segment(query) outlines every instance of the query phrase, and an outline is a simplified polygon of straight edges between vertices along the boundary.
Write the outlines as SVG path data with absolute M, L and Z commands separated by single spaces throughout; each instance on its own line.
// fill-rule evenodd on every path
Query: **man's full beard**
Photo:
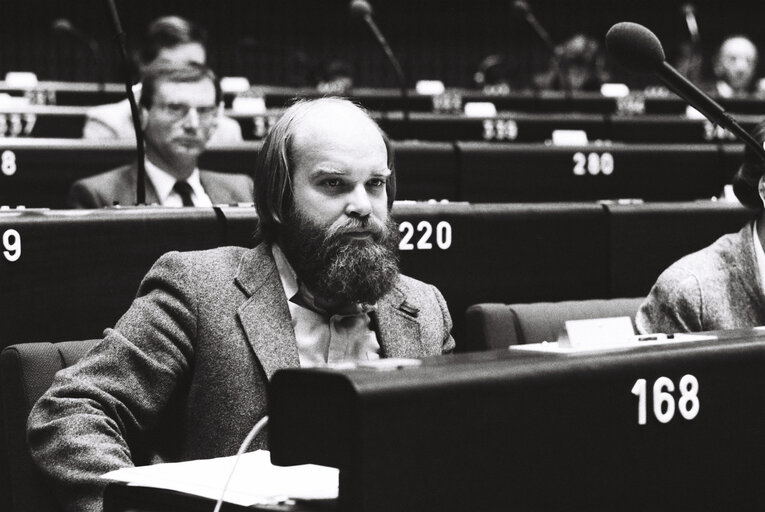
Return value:
M 282 226 L 279 241 L 281 247 L 300 280 L 316 298 L 333 305 L 356 303 L 373 304 L 393 287 L 399 272 L 398 250 L 399 234 L 396 223 L 390 217 L 385 225 L 368 217 L 361 219 L 349 219 L 345 224 L 325 227 L 315 223 L 292 207 Z M 351 234 L 362 230 L 370 232 L 371 236 L 355 239 Z

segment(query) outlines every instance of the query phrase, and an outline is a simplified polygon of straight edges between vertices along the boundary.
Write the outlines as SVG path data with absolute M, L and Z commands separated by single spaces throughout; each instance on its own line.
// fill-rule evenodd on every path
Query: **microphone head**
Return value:
M 71 21 L 65 18 L 60 18 L 53 21 L 51 27 L 54 32 L 67 33 L 71 33 L 75 31 L 74 27 L 71 22 Z
M 683 14 L 686 15 L 694 15 L 695 13 L 695 6 L 691 3 L 685 3 L 687 4 L 683 4 L 682 9 Z
M 372 16 L 372 8 L 369 2 L 365 0 L 353 0 L 350 4 L 350 12 L 352 16 L 362 19 L 368 16 Z
M 531 12 L 530 6 L 526 0 L 515 0 L 512 5 L 512 9 L 519 15 L 524 16 Z
M 665 54 L 661 43 L 654 33 L 645 27 L 636 23 L 628 22 L 621 22 L 612 26 L 606 35 L 606 45 L 609 53 L 613 55 L 620 63 L 630 70 L 643 73 L 655 72 L 665 60 Z

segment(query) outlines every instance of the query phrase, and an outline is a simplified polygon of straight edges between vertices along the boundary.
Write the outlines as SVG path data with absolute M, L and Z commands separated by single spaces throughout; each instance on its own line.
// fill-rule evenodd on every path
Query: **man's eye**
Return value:
M 166 105 L 166 109 L 170 112 L 174 114 L 185 113 L 188 109 L 189 108 L 182 104 L 172 103 L 171 103 Z
M 329 188 L 336 188 L 342 185 L 342 180 L 333 178 L 334 179 L 327 179 L 322 182 L 322 185 Z
M 387 184 L 385 179 L 376 178 L 374 179 L 373 179 L 368 182 L 369 186 L 376 188 L 383 187 Z
M 210 116 L 216 113 L 218 107 L 214 106 L 201 106 L 196 108 L 197 111 L 200 116 Z

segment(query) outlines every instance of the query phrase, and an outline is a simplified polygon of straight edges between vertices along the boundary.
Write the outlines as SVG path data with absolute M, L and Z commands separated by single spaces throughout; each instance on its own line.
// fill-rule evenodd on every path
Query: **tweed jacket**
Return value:
M 160 258 L 144 279 L 132 306 L 96 347 L 78 363 L 58 373 L 51 388 L 35 405 L 28 421 L 28 439 L 34 461 L 51 483 L 53 491 L 68 511 L 101 511 L 101 496 L 105 483 L 98 476 L 116 468 L 165 461 L 177 461 L 233 455 L 254 423 L 266 414 L 266 383 L 278 368 L 299 366 L 298 349 L 287 302 L 269 244 L 260 244 L 254 249 L 227 247 L 205 251 L 167 254 Z M 420 357 L 450 352 L 454 347 L 448 310 L 440 292 L 434 287 L 401 275 L 392 290 L 378 301 L 375 323 L 383 357 Z M 266 438 L 261 434 L 249 448 L 264 448 Z
M 73 184 L 68 193 L 67 204 L 68 208 L 101 208 L 115 205 L 130 206 L 135 204 L 136 196 L 137 165 L 131 164 L 110 171 L 79 180 Z M 214 205 L 219 204 L 252 203 L 254 195 L 252 178 L 242 174 L 231 174 L 200 170 L 200 182 Z M 159 200 L 151 180 L 147 177 L 145 181 L 146 198 L 146 204 L 157 204 Z
M 753 245 L 752 222 L 748 222 L 739 232 L 725 235 L 706 248 L 681 258 L 662 273 L 639 310 L 636 319 L 638 330 L 642 333 L 662 332 L 667 333 L 733 329 L 765 325 L 765 300 Z

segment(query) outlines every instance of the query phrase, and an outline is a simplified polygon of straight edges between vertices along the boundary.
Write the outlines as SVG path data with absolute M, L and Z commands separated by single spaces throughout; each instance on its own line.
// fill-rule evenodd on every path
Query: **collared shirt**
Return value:
M 752 222 L 754 253 L 755 251 L 755 259 L 757 270 L 760 280 L 760 286 L 762 290 L 765 290 L 765 250 L 763 250 L 762 244 L 758 235 L 758 231 L 757 227 L 758 221 Z
M 371 319 L 369 313 L 375 307 L 357 304 L 346 313 L 328 316 L 298 304 L 292 300 L 302 293 L 296 274 L 278 245 L 274 244 L 272 250 L 283 288 L 288 299 L 288 305 L 297 342 L 301 367 L 315 366 L 347 360 L 368 360 L 379 359 L 380 348 L 375 331 L 371 327 Z
M 146 174 L 152 184 L 157 194 L 159 204 L 163 206 L 176 207 L 183 207 L 182 198 L 173 188 L 177 179 L 148 160 L 145 160 Z M 191 187 L 193 193 L 191 198 L 195 206 L 212 206 L 212 202 L 206 193 L 201 183 L 199 170 L 195 168 L 191 175 L 186 180 Z

